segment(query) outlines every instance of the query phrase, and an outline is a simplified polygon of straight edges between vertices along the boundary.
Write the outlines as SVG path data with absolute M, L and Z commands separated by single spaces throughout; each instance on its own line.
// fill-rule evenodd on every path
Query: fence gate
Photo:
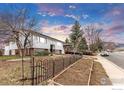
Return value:
M 46 59 L 42 60 L 35 61 L 33 57 L 32 66 L 32 73 L 31 71 L 32 75 L 31 77 L 32 79 L 31 78 L 32 85 L 37 85 L 41 83 L 49 78 L 49 74 L 48 76 L 49 72 L 48 73 L 49 69 L 49 64 L 50 66 L 49 60 Z

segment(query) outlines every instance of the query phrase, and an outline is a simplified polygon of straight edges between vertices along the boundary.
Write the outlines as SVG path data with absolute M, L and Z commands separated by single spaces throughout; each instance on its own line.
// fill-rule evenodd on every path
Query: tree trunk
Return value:
M 22 48 L 21 52 L 22 56 L 21 54 L 22 62 L 22 75 L 21 73 L 22 81 L 22 85 L 24 85 L 24 53 Z

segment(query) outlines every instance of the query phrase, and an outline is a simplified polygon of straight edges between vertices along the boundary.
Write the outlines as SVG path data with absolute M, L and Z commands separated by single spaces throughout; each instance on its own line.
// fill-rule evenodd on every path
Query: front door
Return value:
M 9 51 L 9 55 L 12 55 L 12 51 L 10 49 Z

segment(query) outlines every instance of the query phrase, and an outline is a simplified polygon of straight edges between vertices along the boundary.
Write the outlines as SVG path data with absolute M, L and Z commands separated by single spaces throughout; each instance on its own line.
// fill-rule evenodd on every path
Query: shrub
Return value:
M 83 51 L 83 55 L 93 55 L 93 52 L 91 51 L 85 50 L 87 51 Z
M 50 53 L 47 51 L 39 51 L 35 53 L 35 56 L 48 56 Z

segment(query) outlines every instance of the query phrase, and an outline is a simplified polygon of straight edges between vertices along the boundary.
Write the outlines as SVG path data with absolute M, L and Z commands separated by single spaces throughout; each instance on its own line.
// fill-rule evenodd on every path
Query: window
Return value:
M 16 43 L 14 42 L 10 42 L 12 45 Z
M 59 42 L 57 42 L 57 46 L 61 46 L 63 45 Z
M 40 42 L 45 43 L 45 38 L 40 37 Z

